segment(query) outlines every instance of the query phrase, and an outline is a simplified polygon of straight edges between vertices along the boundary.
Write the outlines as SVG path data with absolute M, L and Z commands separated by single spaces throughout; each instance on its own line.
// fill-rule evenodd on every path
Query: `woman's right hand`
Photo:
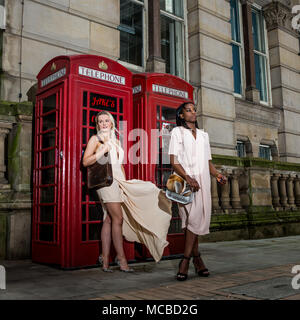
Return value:
M 199 190 L 200 188 L 200 187 L 197 181 L 193 178 L 189 176 L 186 176 L 186 181 L 190 186 L 193 192 L 195 192 Z
M 109 143 L 105 142 L 106 143 L 102 144 L 101 145 L 97 150 L 95 154 L 97 162 L 104 154 L 105 154 L 110 151 L 111 147 Z

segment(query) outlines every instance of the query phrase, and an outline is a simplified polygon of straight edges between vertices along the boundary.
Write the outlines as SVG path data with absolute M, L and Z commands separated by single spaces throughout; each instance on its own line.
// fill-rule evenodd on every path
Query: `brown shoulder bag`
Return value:
M 112 168 L 110 158 L 109 152 L 108 152 L 104 154 L 105 159 L 101 159 L 101 164 L 97 161 L 93 164 L 87 167 L 87 185 L 89 189 L 99 189 L 101 188 L 110 186 L 112 184 L 113 180 Z M 98 136 L 97 137 L 100 143 L 104 143 L 102 141 L 101 142 Z

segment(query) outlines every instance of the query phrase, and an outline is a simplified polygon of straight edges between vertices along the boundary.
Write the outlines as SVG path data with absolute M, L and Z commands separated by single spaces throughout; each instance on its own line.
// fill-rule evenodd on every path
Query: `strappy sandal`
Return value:
M 184 273 L 178 272 L 176 278 L 179 281 L 183 281 L 187 280 L 188 276 L 189 275 Z M 189 261 L 190 259 L 190 257 L 185 257 L 184 255 L 183 260 L 182 258 L 179 264 L 179 270 L 180 268 L 180 267 L 184 259 Z
M 135 271 L 133 268 L 128 267 L 128 269 L 123 269 L 121 266 L 120 262 L 117 258 L 117 257 L 115 258 L 115 262 L 119 267 L 121 272 L 130 273 L 136 272 Z
M 99 256 L 98 260 L 101 267 L 102 267 L 102 271 L 105 272 L 111 273 L 114 271 L 108 267 L 108 268 L 103 267 L 103 257 L 101 256 Z
M 195 268 L 195 273 L 199 275 L 197 276 L 204 277 L 208 277 L 210 274 L 207 268 L 206 268 L 199 270 L 198 270 L 196 265 L 195 262 L 195 258 L 200 258 L 201 256 L 199 253 L 197 256 L 193 256 L 193 261 Z

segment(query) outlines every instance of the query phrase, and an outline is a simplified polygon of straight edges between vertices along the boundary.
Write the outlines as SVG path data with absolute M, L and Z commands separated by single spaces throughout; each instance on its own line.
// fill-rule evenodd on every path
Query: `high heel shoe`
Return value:
M 199 253 L 197 256 L 193 256 L 193 263 L 195 267 L 195 273 L 199 275 L 197 276 L 204 277 L 208 277 L 210 274 L 207 268 L 206 268 L 199 270 L 198 270 L 195 262 L 195 258 L 200 258 L 201 256 Z
M 105 272 L 111 273 L 114 271 L 109 268 L 109 267 L 107 268 L 103 267 L 103 257 L 101 256 L 99 256 L 98 260 L 101 267 L 102 267 L 102 271 Z
M 120 271 L 122 272 L 129 273 L 133 273 L 134 271 L 135 270 L 129 267 L 127 268 L 129 269 L 123 269 L 120 264 L 120 262 L 116 257 L 115 259 L 115 263 L 120 267 Z
M 184 273 L 178 272 L 176 278 L 179 281 L 183 281 L 187 280 L 188 276 L 187 272 L 186 274 Z M 180 268 L 180 267 L 184 259 L 189 261 L 190 259 L 190 257 L 185 257 L 184 255 L 183 260 L 182 258 L 179 264 L 179 270 Z

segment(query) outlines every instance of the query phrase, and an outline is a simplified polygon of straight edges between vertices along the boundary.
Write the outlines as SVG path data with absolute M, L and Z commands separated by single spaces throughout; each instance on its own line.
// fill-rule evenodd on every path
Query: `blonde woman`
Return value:
M 123 236 L 129 241 L 136 241 L 145 244 L 156 261 L 160 261 L 164 248 L 169 244 L 166 240 L 168 230 L 171 217 L 171 203 L 165 197 L 163 192 L 152 183 L 134 179 L 132 180 L 126 180 L 125 172 L 122 164 L 124 157 L 124 152 L 119 141 L 116 137 L 115 130 L 116 132 L 115 122 L 113 117 L 108 111 L 100 111 L 96 117 L 96 123 L 97 135 L 92 136 L 88 142 L 87 146 L 83 159 L 83 165 L 87 167 L 98 161 L 100 162 L 105 153 L 109 152 L 112 166 L 113 178 L 113 182 L 111 186 L 102 188 L 96 191 L 102 203 L 104 213 L 103 224 L 101 233 L 102 247 L 102 252 L 101 259 L 103 271 L 110 272 L 109 265 L 110 246 L 112 237 L 114 247 L 116 251 L 121 271 L 126 272 L 134 271 L 128 267 L 127 261 L 123 247 Z

